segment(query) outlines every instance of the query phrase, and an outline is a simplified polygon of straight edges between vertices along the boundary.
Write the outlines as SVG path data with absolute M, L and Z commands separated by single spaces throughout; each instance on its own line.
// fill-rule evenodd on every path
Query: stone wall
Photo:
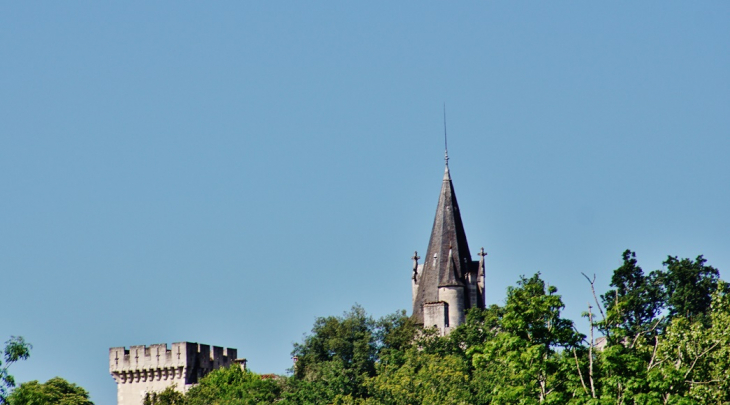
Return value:
M 447 334 L 448 328 L 448 324 L 449 304 L 443 301 L 436 302 L 426 303 L 423 306 L 424 327 L 427 328 L 436 327 L 441 335 Z
M 465 309 L 464 304 L 465 300 L 464 295 L 464 288 L 461 286 L 447 286 L 445 287 L 439 287 L 439 300 L 447 303 L 447 319 L 446 328 L 443 334 L 448 334 L 449 330 L 455 328 L 465 322 Z

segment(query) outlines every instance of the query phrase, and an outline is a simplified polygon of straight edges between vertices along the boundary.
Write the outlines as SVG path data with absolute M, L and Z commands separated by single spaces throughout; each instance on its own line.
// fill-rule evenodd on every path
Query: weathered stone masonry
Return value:
M 132 346 L 128 349 L 121 347 L 110 348 L 109 353 L 110 372 L 117 384 L 118 390 L 117 400 L 118 405 L 142 405 L 146 393 L 159 392 L 171 386 L 183 393 L 187 391 L 191 385 L 196 384 L 200 379 L 211 371 L 220 367 L 227 367 L 235 362 L 245 365 L 245 359 L 236 359 L 237 353 L 236 349 L 212 346 L 190 342 L 172 343 L 172 348 L 168 349 L 166 344 L 155 344 L 148 346 Z

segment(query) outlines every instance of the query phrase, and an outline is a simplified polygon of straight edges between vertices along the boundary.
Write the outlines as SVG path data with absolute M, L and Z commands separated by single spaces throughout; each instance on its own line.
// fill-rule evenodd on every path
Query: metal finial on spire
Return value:
M 418 281 L 418 261 L 421 257 L 417 255 L 419 254 L 415 250 L 414 255 L 411 259 L 413 260 L 413 269 L 412 280 L 417 283 Z
M 444 129 L 444 133 L 445 153 L 445 161 L 447 167 L 449 158 L 448 155 L 447 134 L 446 117 L 445 103 L 444 101 L 443 108 Z

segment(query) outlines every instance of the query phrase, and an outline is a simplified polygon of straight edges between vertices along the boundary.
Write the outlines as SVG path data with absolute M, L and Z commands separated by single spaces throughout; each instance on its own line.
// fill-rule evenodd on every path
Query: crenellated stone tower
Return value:
M 117 405 L 142 405 L 146 393 L 160 392 L 172 385 L 176 390 L 184 393 L 201 378 L 213 370 L 222 367 L 228 367 L 234 362 L 245 368 L 246 359 L 237 359 L 237 349 L 212 346 L 189 342 L 172 343 L 172 348 L 168 349 L 166 344 L 155 344 L 148 346 L 132 346 L 128 349 L 121 347 L 109 348 L 109 355 L 110 372 L 118 386 Z
M 485 276 L 484 257 L 486 253 L 481 248 L 479 261 L 472 261 L 448 165 L 448 153 L 445 155 L 445 171 L 429 244 L 423 264 L 417 263 L 420 258 L 416 252 L 413 257 L 412 293 L 413 297 L 413 319 L 425 327 L 436 327 L 443 336 L 465 321 L 465 311 L 470 308 L 485 308 L 484 294 Z

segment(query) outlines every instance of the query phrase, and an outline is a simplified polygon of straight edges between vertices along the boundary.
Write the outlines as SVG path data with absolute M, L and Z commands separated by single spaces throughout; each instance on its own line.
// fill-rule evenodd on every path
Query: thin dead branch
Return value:
M 591 389 L 592 398 L 596 398 L 593 375 L 593 349 L 595 344 L 593 330 L 594 330 L 592 308 L 590 304 L 588 306 L 589 310 L 588 312 L 590 327 L 590 335 L 589 358 L 589 378 Z
M 716 347 L 719 343 L 720 342 L 716 342 L 713 345 L 704 351 L 698 356 L 694 359 L 691 365 L 685 374 L 684 376 L 685 380 L 691 372 L 695 365 L 698 360 Z
M 604 321 L 606 320 L 606 317 L 604 312 L 598 300 L 597 295 L 595 289 L 595 281 L 596 277 L 594 273 L 593 278 L 594 279 L 590 279 L 585 273 L 581 272 L 582 275 L 587 279 L 591 286 L 591 290 L 595 301 L 597 306 L 598 307 Z
M 636 347 L 635 346 L 635 345 L 639 337 L 646 334 L 653 332 L 658 326 L 659 324 L 664 318 L 663 317 L 658 319 L 657 319 L 653 326 L 649 329 L 645 331 L 639 332 L 634 338 L 630 346 L 630 348 Z
M 580 369 L 579 363 L 576 350 L 577 349 L 573 348 L 574 358 L 575 358 L 576 366 L 580 379 L 582 385 L 585 393 L 587 394 L 588 392 L 587 387 L 584 381 L 584 379 L 582 373 Z
M 659 340 L 658 336 L 655 336 L 655 343 L 650 361 L 647 368 L 647 371 L 651 370 L 654 365 L 654 362 L 656 358 L 657 349 L 658 349 Z

